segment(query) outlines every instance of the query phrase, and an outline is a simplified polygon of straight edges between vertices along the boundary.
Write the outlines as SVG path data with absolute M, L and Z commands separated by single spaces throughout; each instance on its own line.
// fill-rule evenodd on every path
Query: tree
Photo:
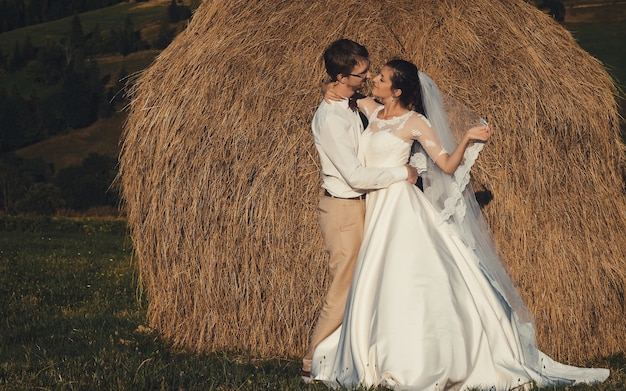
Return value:
M 85 54 L 87 55 L 102 54 L 107 52 L 107 49 L 105 45 L 105 41 L 102 33 L 100 25 L 97 23 L 92 31 L 86 36 L 85 49 Z
M 554 19 L 558 22 L 561 23 L 564 21 L 566 12 L 565 7 L 560 1 L 556 0 L 543 0 L 541 4 L 538 5 L 538 8 L 543 11 L 546 12 Z
M 35 59 L 37 56 L 37 48 L 32 44 L 31 39 L 29 35 L 27 35 L 22 46 L 18 41 L 15 41 L 12 54 L 9 58 L 8 63 L 8 68 L 9 72 L 14 72 L 26 66 L 29 61 Z
M 115 107 L 119 105 L 124 106 L 128 101 L 127 93 L 128 83 L 128 73 L 124 65 L 122 66 L 115 80 L 115 84 L 106 90 L 106 98 L 102 99 L 99 113 L 101 117 L 110 117 L 115 111 Z M 108 83 L 102 83 L 106 85 Z
M 178 7 L 176 0 L 171 0 L 167 10 L 168 19 L 169 23 L 176 23 L 180 21 L 180 17 Z
M 43 83 L 47 85 L 54 85 L 60 82 L 63 78 L 67 64 L 66 52 L 63 47 L 56 42 L 48 39 L 43 46 L 39 48 L 37 59 L 28 64 L 27 72 L 31 78 L 36 82 Z
M 110 186 L 114 179 L 116 174 L 116 159 L 93 153 L 86 157 L 80 166 L 73 166 L 60 170 L 57 174 L 54 180 L 55 185 L 60 188 L 62 197 L 64 199 L 66 207 L 78 210 L 84 210 L 90 207 L 106 205 L 116 206 L 118 198 L 115 191 L 110 190 Z
M 5 156 L 0 162 L 0 204 L 4 213 L 9 213 L 15 210 L 15 205 L 16 201 L 23 193 L 27 185 L 27 181 L 26 178 L 22 177 L 17 167 Z
M 162 50 L 166 48 L 172 41 L 174 37 L 174 29 L 169 28 L 169 25 L 167 21 L 161 21 L 160 26 L 156 42 L 154 42 L 154 46 L 158 49 Z
M 8 93 L 0 89 L 0 122 L 2 125 L 0 128 L 0 152 L 11 151 L 16 149 L 25 145 L 24 135 L 22 123 L 23 114 L 28 115 L 27 113 L 24 113 L 25 101 L 21 95 L 16 85 L 12 85 L 11 89 Z
M 45 15 L 47 14 L 48 4 L 48 0 L 29 0 L 26 5 L 26 25 L 37 24 L 41 23 L 45 21 Z
M 34 160 L 18 158 L 14 153 L 9 153 L 3 155 L 0 159 L 0 203 L 5 213 L 10 213 L 16 211 L 16 206 L 19 200 L 23 199 L 31 186 L 38 180 L 46 180 L 51 172 L 50 167 L 45 164 L 41 159 Z
M 12 53 L 9 58 L 8 64 L 8 68 L 9 72 L 15 72 L 21 68 L 25 65 L 25 61 L 22 55 L 21 48 L 18 41 L 15 41 Z
M 0 48 L 0 74 L 7 70 L 7 61 L 6 57 Z
M 24 135 L 25 144 L 31 144 L 42 140 L 47 137 L 47 133 L 44 122 L 44 117 L 41 100 L 36 89 L 33 89 L 30 96 L 24 101 L 24 115 L 21 119 L 21 125 Z
M 52 215 L 60 208 L 65 205 L 61 197 L 61 192 L 59 188 L 50 183 L 34 183 L 29 188 L 22 198 L 15 203 L 15 211 L 23 213 L 33 213 L 39 215 Z
M 17 28 L 49 21 L 70 16 L 73 14 L 110 6 L 127 0 L 0 0 L 0 32 L 10 31 Z
M 71 47 L 75 50 L 84 50 L 86 40 L 78 14 L 75 14 L 71 22 L 70 39 L 70 43 Z
M 62 94 L 63 113 L 67 126 L 74 129 L 85 127 L 91 124 L 97 119 L 97 115 L 103 88 L 100 81 L 98 68 L 96 62 L 86 62 L 81 56 L 74 56 L 69 66 L 62 84 Z
M 191 9 L 187 6 L 180 0 L 171 0 L 171 1 L 167 9 L 167 15 L 169 23 L 178 23 L 179 21 L 189 19 L 191 16 Z
M 133 22 L 129 15 L 124 19 L 124 25 L 120 31 L 115 30 L 111 31 L 117 40 L 117 46 L 119 53 L 125 56 L 140 49 L 142 49 L 147 46 L 145 42 L 141 40 L 140 32 L 135 30 Z
M 32 40 L 30 35 L 26 35 L 22 48 L 21 52 L 22 58 L 23 63 L 26 64 L 30 61 L 36 58 L 38 50 L 36 46 L 33 45 Z
M 25 12 L 24 5 L 25 5 L 23 1 L 5 1 L 2 5 L 2 13 L 0 13 L 2 20 L 2 32 L 12 30 L 24 26 L 24 18 Z

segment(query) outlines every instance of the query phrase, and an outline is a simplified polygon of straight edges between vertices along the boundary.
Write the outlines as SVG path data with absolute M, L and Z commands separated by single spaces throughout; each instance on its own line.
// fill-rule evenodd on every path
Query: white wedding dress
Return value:
M 513 312 L 482 272 L 475 255 L 448 224 L 439 220 L 437 212 L 421 190 L 404 180 L 387 188 L 370 192 L 367 197 L 365 234 L 348 300 L 343 325 L 316 347 L 312 371 L 314 378 L 334 387 L 375 386 L 380 385 L 399 390 L 449 390 L 482 389 L 505 390 L 536 384 L 540 386 L 561 383 L 590 382 L 603 381 L 610 374 L 608 370 L 570 367 L 556 362 L 537 350 L 537 356 L 541 369 L 531 368 L 525 361 Z M 377 110 L 369 116 L 370 123 L 363 135 L 360 148 L 366 165 L 385 167 L 399 166 L 407 162 L 412 145 L 393 134 L 399 127 L 406 125 L 408 117 L 420 115 L 414 112 L 389 120 L 377 119 Z M 435 140 L 426 140 L 430 147 L 438 147 Z

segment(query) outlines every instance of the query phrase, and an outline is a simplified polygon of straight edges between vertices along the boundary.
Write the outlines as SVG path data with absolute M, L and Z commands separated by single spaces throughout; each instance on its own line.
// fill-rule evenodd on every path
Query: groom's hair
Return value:
M 348 39 L 340 39 L 331 43 L 326 49 L 323 54 L 326 70 L 332 81 L 336 81 L 339 74 L 346 75 L 350 74 L 354 68 L 359 62 L 368 61 L 369 54 L 366 48 L 358 43 Z

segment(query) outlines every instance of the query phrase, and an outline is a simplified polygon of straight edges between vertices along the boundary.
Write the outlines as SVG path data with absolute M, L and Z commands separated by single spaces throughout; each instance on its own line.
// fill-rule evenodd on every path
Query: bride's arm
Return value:
M 382 105 L 376 101 L 371 97 L 356 93 L 354 97 L 357 99 L 357 105 L 358 109 L 368 117 L 378 106 Z M 338 101 L 345 100 L 345 98 L 339 95 L 334 92 L 334 87 L 338 82 L 325 82 L 323 81 L 320 85 L 323 97 L 326 102 L 334 101 Z
M 369 119 L 369 117 L 377 107 L 381 106 L 381 104 L 373 99 L 371 96 L 364 96 L 361 98 L 357 99 L 357 105 L 360 111 L 363 112 Z
M 434 161 L 443 171 L 449 174 L 454 173 L 462 161 L 464 156 L 465 151 L 470 144 L 475 141 L 484 142 L 488 140 L 490 136 L 490 131 L 488 126 L 481 126 L 473 127 L 466 131 L 463 138 L 454 151 L 450 154 L 442 154 L 438 160 Z
M 405 127 L 405 132 L 410 132 L 411 139 L 419 141 L 430 157 L 441 170 L 449 174 L 453 174 L 463 160 L 465 151 L 470 144 L 475 141 L 484 142 L 488 140 L 491 134 L 491 129 L 487 126 L 477 126 L 467 130 L 462 139 L 453 152 L 449 153 L 442 147 L 433 130 L 425 120 L 419 116 L 413 116 L 414 120 L 410 122 L 409 126 Z

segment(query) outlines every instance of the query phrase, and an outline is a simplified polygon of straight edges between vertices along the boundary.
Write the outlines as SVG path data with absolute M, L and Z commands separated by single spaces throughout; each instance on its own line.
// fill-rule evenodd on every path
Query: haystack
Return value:
M 474 188 L 491 190 L 494 199 L 483 209 L 510 272 L 536 320 L 539 347 L 557 359 L 580 364 L 592 358 L 626 350 L 626 237 L 626 198 L 623 192 L 624 146 L 620 143 L 614 85 L 601 64 L 581 49 L 566 30 L 523 0 L 390 1 L 372 0 L 325 1 L 207 0 L 198 9 L 189 25 L 137 80 L 123 139 L 120 174 L 140 275 L 149 299 L 148 323 L 174 345 L 196 352 L 245 350 L 258 357 L 301 356 L 326 288 L 326 258 L 315 212 L 320 192 L 319 164 L 310 133 L 310 121 L 321 98 L 317 85 L 324 75 L 321 53 L 328 43 L 343 36 L 359 41 L 370 50 L 374 69 L 395 56 L 415 61 L 445 91 L 488 119 L 497 130 L 472 171 Z

